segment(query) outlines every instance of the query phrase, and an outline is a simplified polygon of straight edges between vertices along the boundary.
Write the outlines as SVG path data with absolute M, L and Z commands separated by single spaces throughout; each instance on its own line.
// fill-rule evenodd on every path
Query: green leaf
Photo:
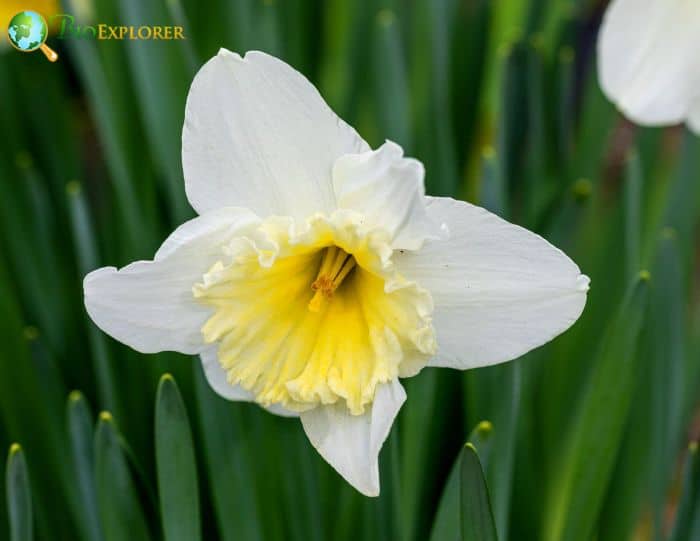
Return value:
M 161 40 L 137 40 L 125 47 L 136 93 L 143 117 L 146 138 L 158 166 L 165 196 L 168 202 L 172 221 L 178 223 L 191 217 L 192 212 L 186 198 L 181 168 L 181 135 L 188 84 L 194 74 L 188 68 L 185 60 L 175 41 Z M 173 24 L 164 1 L 144 2 L 137 0 L 125 0 L 118 3 L 120 15 L 126 24 L 138 26 L 146 21 L 157 21 L 159 25 Z
M 323 26 L 326 30 L 321 37 L 322 42 L 319 75 L 319 87 L 324 98 L 341 117 L 347 118 L 353 107 L 355 98 L 358 93 L 358 82 L 362 74 L 363 60 L 360 54 L 366 47 L 365 17 L 366 4 L 350 0 L 330 0 L 321 4 Z
M 409 60 L 412 103 L 416 140 L 416 154 L 421 156 L 426 165 L 426 191 L 433 195 L 454 195 L 459 187 L 459 179 L 452 125 L 451 102 L 449 92 L 449 58 L 450 22 L 455 14 L 455 3 L 448 0 L 419 0 L 413 3 L 412 40 Z
M 195 457 L 190 427 L 184 404 L 176 383 L 171 375 L 165 374 L 161 378 L 157 393 L 155 416 L 155 434 L 156 460 L 161 516 L 165 541 L 195 541 L 201 537 L 198 484 Z
M 507 538 L 509 526 L 511 487 L 514 463 L 521 398 L 521 379 L 522 363 L 520 361 L 468 371 L 464 376 L 465 414 L 468 427 L 479 419 L 488 418 L 493 422 L 496 428 L 494 433 L 490 460 L 483 464 L 490 491 L 492 504 L 498 532 L 501 538 Z M 479 449 L 480 456 L 483 460 L 483 452 Z M 492 204 L 497 204 L 497 200 L 492 200 Z
M 376 108 L 381 136 L 397 142 L 405 148 L 411 148 L 410 112 L 404 47 L 402 42 L 400 26 L 395 13 L 389 9 L 383 9 L 376 15 L 374 31 L 374 52 L 372 56 L 373 65 L 374 101 Z
M 462 541 L 497 541 L 496 527 L 491 507 L 490 498 L 483 469 L 475 446 L 471 443 L 467 443 L 462 451 L 460 461 L 460 518 Z
M 131 474 L 117 428 L 110 413 L 101 412 L 95 435 L 95 480 L 99 513 L 104 535 L 105 541 L 148 541 L 150 537 L 145 516 L 134 481 Z
M 406 539 L 405 530 L 406 522 L 401 520 L 401 501 L 402 497 L 399 452 L 399 436 L 398 432 L 399 426 L 395 424 L 392 428 L 383 448 L 379 461 L 381 488 L 381 497 L 377 499 L 374 507 L 376 512 L 376 519 L 379 525 L 378 530 L 381 539 Z
M 426 435 L 427 427 L 433 428 L 436 423 L 431 423 L 431 419 L 436 415 L 436 393 L 439 386 L 439 374 L 434 370 L 427 370 L 422 373 L 420 378 L 413 378 L 406 380 L 405 385 L 407 395 L 412 398 L 404 404 L 398 435 L 400 439 L 402 448 L 401 464 L 402 496 L 400 500 L 402 509 L 401 516 L 405 521 L 404 532 L 409 540 L 413 537 L 413 529 L 417 527 L 416 518 L 422 503 L 422 489 L 427 478 L 425 466 L 431 454 L 431 447 L 432 437 Z M 441 432 L 435 431 L 436 436 Z
M 700 455 L 697 442 L 691 442 L 688 448 L 688 451 L 683 470 L 682 481 L 682 493 L 677 510 L 675 522 L 671 536 L 668 541 L 698 541 L 700 533 L 697 527 L 699 511 L 700 511 Z
M 20 445 L 15 443 L 10 448 L 6 469 L 6 493 L 10 526 L 10 541 L 32 541 L 33 534 L 32 502 L 26 461 Z
M 98 258 L 96 241 L 88 208 L 82 188 L 78 181 L 70 181 L 66 186 L 71 230 L 77 254 L 77 261 L 79 272 L 84 275 L 98 267 L 99 263 Z M 101 405 L 111 411 L 122 412 L 116 402 L 116 393 L 111 361 L 106 343 L 104 334 L 98 330 L 94 324 L 88 321 L 88 336 Z
M 641 202 L 643 183 L 643 175 L 639 156 L 637 152 L 633 150 L 628 155 L 626 164 L 624 192 L 625 240 L 626 257 L 625 261 L 627 265 L 626 277 L 634 276 L 641 264 L 641 207 Z
M 647 429 L 652 436 L 649 442 L 651 457 L 647 468 L 650 478 L 651 501 L 655 515 L 655 526 L 658 538 L 662 536 L 668 486 L 673 474 L 673 468 L 681 442 L 684 381 L 684 369 L 686 336 L 683 321 L 687 296 L 683 278 L 683 270 L 677 236 L 672 229 L 663 230 L 652 269 L 655 278 L 650 291 L 646 338 L 647 352 L 650 356 L 650 380 L 647 384 L 648 417 L 646 423 Z
M 153 230 L 148 227 L 140 200 L 131 179 L 135 177 L 137 172 L 141 175 L 143 171 L 142 163 L 135 165 L 136 158 L 129 152 L 134 150 L 130 136 L 129 128 L 133 129 L 133 120 L 126 121 L 124 111 L 128 111 L 130 106 L 130 91 L 123 71 L 115 75 L 114 71 L 120 71 L 121 63 L 102 61 L 99 51 L 104 50 L 105 41 L 96 40 L 67 39 L 63 41 L 78 73 L 101 145 L 119 206 L 122 231 L 120 239 L 125 239 L 129 247 L 145 255 Z M 75 0 L 64 0 L 66 9 L 70 12 L 78 11 Z M 106 52 L 114 53 L 116 49 L 107 47 Z M 97 8 L 106 4 L 100 2 Z
M 508 194 L 519 178 L 520 174 L 523 135 L 527 129 L 526 107 L 527 99 L 527 58 L 523 44 L 518 42 L 514 43 L 499 49 L 497 65 L 502 74 L 503 85 L 499 92 L 499 112 L 496 130 L 496 155 L 499 163 L 496 171 L 498 175 L 497 185 L 502 194 Z M 507 197 L 503 197 L 499 202 L 501 206 L 502 216 L 508 216 L 510 212 Z
M 94 474 L 94 431 L 93 418 L 86 400 L 80 392 L 74 391 L 68 396 L 66 421 L 72 460 L 75 473 L 81 519 L 78 524 L 82 531 L 83 537 L 92 541 L 102 540 L 103 537 L 99 521 Z
M 194 363 L 193 368 L 201 437 L 203 442 L 205 463 L 207 468 L 213 506 L 222 541 L 261 541 L 263 537 L 261 513 L 258 507 L 256 499 L 260 483 L 256 483 L 252 461 L 248 453 L 248 444 L 241 424 L 241 405 L 228 402 L 216 395 L 207 382 L 202 370 L 201 363 Z M 277 520 L 276 516 L 264 518 L 273 521 Z
M 601 541 L 612 541 L 628 538 L 634 529 L 643 503 L 650 504 L 650 517 L 656 538 L 661 538 L 668 490 L 677 451 L 680 443 L 683 389 L 684 335 L 683 317 L 686 296 L 676 238 L 671 229 L 663 233 L 659 242 L 652 269 L 654 280 L 650 288 L 648 313 L 643 335 L 643 347 L 637 369 L 639 381 L 635 393 L 626 435 L 613 479 L 615 490 L 610 492 L 607 498 L 598 533 Z
M 494 148 L 486 145 L 481 151 L 481 181 L 479 202 L 481 206 L 494 213 L 506 218 L 508 205 L 507 200 L 507 188 L 505 184 L 505 178 L 501 170 L 501 164 Z
M 456 459 L 444 487 L 431 533 L 430 541 L 458 541 L 460 532 L 460 490 L 461 482 L 460 478 L 461 458 L 464 451 L 463 449 Z M 469 436 L 468 442 L 477 449 L 485 467 L 488 465 L 492 450 L 493 428 L 490 422 L 482 420 L 473 430 Z
M 637 341 L 644 319 L 648 291 L 649 273 L 643 270 L 619 309 L 615 319 L 608 327 L 584 394 L 560 458 L 550 464 L 553 479 L 546 502 L 545 541 L 589 540 L 597 520 L 625 426 L 637 375 Z

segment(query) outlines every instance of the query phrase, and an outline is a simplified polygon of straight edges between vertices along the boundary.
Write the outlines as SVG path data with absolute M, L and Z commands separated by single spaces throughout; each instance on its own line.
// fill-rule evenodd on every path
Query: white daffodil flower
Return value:
M 187 101 L 182 151 L 187 197 L 200 216 L 176 228 L 150 261 L 139 261 L 120 269 L 109 267 L 93 271 L 84 280 L 85 305 L 93 321 L 114 338 L 144 353 L 168 350 L 200 355 L 209 384 L 225 399 L 254 401 L 275 414 L 299 417 L 313 446 L 346 480 L 367 496 L 379 494 L 378 453 L 406 396 L 399 379 L 416 375 L 425 365 L 465 369 L 508 361 L 546 342 L 572 325 L 583 311 L 589 280 L 565 254 L 538 236 L 468 203 L 424 195 L 423 164 L 404 155 L 400 146 L 389 141 L 374 151 L 354 130 L 333 113 L 310 82 L 282 61 L 257 51 L 243 57 L 223 49 L 195 76 Z
M 600 85 L 607 96 L 631 120 L 641 125 L 658 126 L 686 122 L 693 131 L 700 134 L 700 33 L 700 0 L 613 0 L 605 13 L 598 43 L 598 68 Z

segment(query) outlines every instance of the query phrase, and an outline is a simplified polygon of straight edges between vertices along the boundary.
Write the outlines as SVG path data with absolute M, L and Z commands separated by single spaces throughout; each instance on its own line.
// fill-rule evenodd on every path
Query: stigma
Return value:
M 308 310 L 317 314 L 326 302 L 332 299 L 334 293 L 341 284 L 350 274 L 356 265 L 355 257 L 336 246 L 331 246 L 326 248 L 319 268 L 318 274 L 310 288 L 315 292 L 308 304 Z

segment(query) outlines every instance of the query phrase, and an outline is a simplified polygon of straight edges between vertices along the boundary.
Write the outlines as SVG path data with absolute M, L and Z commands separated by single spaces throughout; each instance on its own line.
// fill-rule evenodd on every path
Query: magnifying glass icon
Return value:
M 37 12 L 28 10 L 17 13 L 10 21 L 8 28 L 8 37 L 11 44 L 14 48 L 22 52 L 32 52 L 38 49 L 41 50 L 49 61 L 54 62 L 58 59 L 58 54 L 45 43 L 48 36 L 48 26 L 43 16 Z

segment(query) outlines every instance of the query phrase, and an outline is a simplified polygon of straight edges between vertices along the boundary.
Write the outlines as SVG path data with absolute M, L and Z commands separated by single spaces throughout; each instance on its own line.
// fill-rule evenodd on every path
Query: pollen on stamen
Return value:
M 320 311 L 325 301 L 332 299 L 334 292 L 341 284 L 350 273 L 356 265 L 355 258 L 337 246 L 332 246 L 325 249 L 317 277 L 311 285 L 314 294 L 308 305 L 309 311 L 316 313 Z

